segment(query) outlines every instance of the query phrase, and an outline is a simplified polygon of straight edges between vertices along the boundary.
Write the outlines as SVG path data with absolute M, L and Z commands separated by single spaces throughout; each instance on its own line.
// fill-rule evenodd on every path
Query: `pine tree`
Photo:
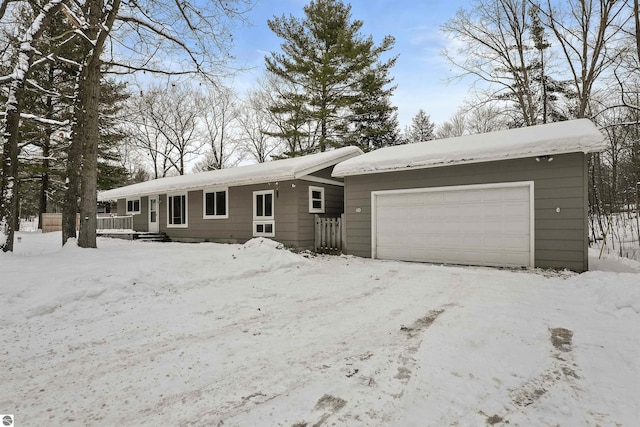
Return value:
M 405 138 L 408 143 L 421 142 L 435 139 L 435 129 L 436 125 L 430 120 L 430 116 L 425 113 L 421 108 L 418 113 L 412 119 L 412 124 L 407 128 Z
M 396 145 L 399 140 L 397 113 L 397 107 L 391 105 L 391 96 L 395 86 L 388 88 L 384 88 L 391 80 L 386 77 L 389 67 L 382 67 L 377 70 L 373 70 L 362 79 L 361 93 L 353 107 L 354 139 L 351 144 L 359 146 L 364 152 L 388 146 Z
M 280 16 L 268 21 L 269 28 L 285 42 L 281 46 L 283 53 L 272 52 L 265 60 L 267 72 L 284 81 L 287 89 L 280 93 L 270 110 L 283 118 L 280 132 L 273 135 L 289 140 L 293 137 L 299 140 L 314 138 L 310 151 L 324 151 L 331 147 L 338 147 L 353 143 L 361 143 L 358 137 L 364 123 L 371 122 L 362 113 L 365 106 L 361 99 L 365 95 L 367 108 L 381 109 L 376 121 L 392 120 L 394 116 L 388 102 L 392 89 L 381 89 L 389 81 L 388 70 L 395 62 L 395 57 L 381 63 L 380 56 L 391 49 L 396 41 L 390 36 L 385 37 L 380 45 L 376 46 L 370 36 L 366 38 L 359 34 L 364 22 L 351 19 L 351 7 L 338 0 L 314 0 L 304 7 L 305 18 L 300 20 L 293 17 Z M 377 123 L 376 127 L 380 130 L 394 127 L 385 123 Z M 298 155 L 292 151 L 289 155 Z

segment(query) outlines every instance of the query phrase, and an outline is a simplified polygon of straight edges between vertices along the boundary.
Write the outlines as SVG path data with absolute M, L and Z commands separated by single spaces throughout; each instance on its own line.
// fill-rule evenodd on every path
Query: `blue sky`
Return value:
M 455 14 L 458 9 L 470 2 L 461 0 L 356 0 L 351 2 L 353 19 L 363 20 L 362 35 L 371 35 L 378 45 L 385 35 L 395 36 L 396 43 L 391 53 L 400 56 L 391 73 L 397 86 L 392 102 L 398 107 L 398 115 L 401 128 L 411 123 L 411 119 L 421 109 L 431 116 L 432 121 L 440 123 L 448 119 L 462 103 L 468 92 L 472 81 L 467 79 L 448 84 L 446 80 L 454 75 L 450 66 L 440 54 L 448 42 L 438 28 Z M 234 34 L 235 44 L 233 52 L 241 66 L 251 67 L 252 71 L 243 74 L 236 79 L 236 84 L 240 90 L 247 87 L 264 73 L 264 56 L 273 51 L 279 51 L 282 40 L 275 36 L 267 26 L 267 20 L 274 16 L 289 15 L 303 17 L 303 7 L 309 2 L 301 0 L 257 0 L 256 5 L 247 16 L 251 26 L 237 27 Z

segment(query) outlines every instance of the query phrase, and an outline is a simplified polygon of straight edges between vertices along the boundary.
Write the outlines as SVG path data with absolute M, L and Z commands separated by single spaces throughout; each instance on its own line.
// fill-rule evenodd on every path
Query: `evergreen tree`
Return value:
M 397 144 L 399 140 L 397 113 L 397 107 L 391 105 L 391 96 L 395 86 L 388 88 L 384 88 L 391 80 L 386 77 L 389 67 L 381 67 L 377 70 L 371 70 L 362 81 L 361 93 L 353 107 L 354 139 L 351 144 L 359 146 L 364 151 L 368 151 L 383 147 Z
M 412 119 L 412 124 L 407 128 L 405 138 L 408 143 L 427 141 L 435 139 L 435 129 L 436 125 L 430 120 L 430 116 L 425 113 L 421 108 L 418 113 Z
M 364 22 L 351 19 L 351 7 L 338 0 L 314 0 L 304 7 L 305 18 L 300 20 L 292 16 L 280 16 L 268 21 L 269 28 L 285 42 L 281 46 L 283 53 L 272 52 L 265 60 L 267 72 L 284 81 L 288 90 L 279 94 L 271 108 L 272 113 L 277 114 L 283 119 L 281 130 L 273 135 L 288 140 L 304 140 L 313 136 L 313 143 L 308 151 L 324 151 L 331 147 L 340 147 L 351 143 L 370 144 L 359 139 L 363 128 L 369 122 L 378 129 L 372 133 L 383 132 L 394 127 L 385 122 L 394 120 L 393 108 L 389 106 L 389 98 L 393 89 L 383 89 L 384 85 L 392 80 L 388 78 L 388 70 L 395 62 L 395 57 L 381 63 L 380 56 L 391 49 L 395 41 L 393 37 L 387 35 L 377 47 L 370 36 L 366 38 L 359 34 Z M 371 117 L 365 117 L 364 108 L 379 110 Z M 378 135 L 377 141 L 394 137 Z M 292 150 L 291 156 L 299 154 Z

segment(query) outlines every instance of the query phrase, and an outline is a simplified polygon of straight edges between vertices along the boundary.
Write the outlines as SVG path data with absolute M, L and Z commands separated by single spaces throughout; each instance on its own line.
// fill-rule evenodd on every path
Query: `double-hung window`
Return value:
M 228 218 L 228 190 L 226 189 L 219 189 L 203 190 L 203 219 L 221 219 Z
M 167 195 L 167 227 L 172 228 L 185 228 L 188 226 L 187 217 L 187 205 L 188 199 L 186 194 Z
M 325 213 L 325 205 L 324 188 L 322 187 L 309 186 L 309 213 Z
M 275 237 L 274 204 L 274 190 L 265 190 L 263 191 L 257 191 L 253 192 L 253 236 Z
M 126 214 L 140 214 L 141 212 L 141 205 L 140 198 L 134 198 L 132 199 L 126 199 Z

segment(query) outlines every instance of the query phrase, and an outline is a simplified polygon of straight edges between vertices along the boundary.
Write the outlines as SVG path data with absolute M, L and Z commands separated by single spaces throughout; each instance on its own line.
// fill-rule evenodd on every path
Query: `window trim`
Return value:
M 253 221 L 253 234 L 252 232 L 253 237 L 275 237 L 275 221 L 273 220 L 267 220 L 263 221 Z M 260 224 L 264 227 L 268 225 L 270 225 L 273 231 L 269 232 L 264 231 L 262 232 L 258 232 L 257 229 Z
M 275 194 L 274 190 L 261 190 L 259 191 L 253 191 L 253 204 L 252 202 L 253 210 L 253 220 L 252 227 L 253 225 L 252 235 L 255 237 L 275 237 Z M 257 196 L 271 194 L 271 215 L 269 216 L 264 215 L 260 216 L 257 215 Z M 270 232 L 258 232 L 257 229 L 259 225 L 265 226 L 270 225 L 273 230 Z
M 309 213 L 325 213 L 325 187 L 310 186 L 308 187 L 309 205 Z M 320 191 L 320 199 L 313 199 L 312 195 L 314 191 Z M 314 208 L 313 202 L 319 200 L 321 204 L 321 208 Z
M 206 188 L 202 190 L 202 199 L 203 219 L 229 219 L 229 194 L 228 187 L 214 187 L 212 188 Z M 225 195 L 225 215 L 207 215 L 206 210 L 206 194 L 222 192 L 224 191 Z M 214 212 L 215 210 L 215 195 L 214 197 Z
M 125 210 L 127 215 L 134 215 L 141 214 L 141 209 L 142 205 L 140 196 L 136 198 L 134 197 L 132 198 L 126 198 L 125 201 Z M 135 204 L 136 200 L 138 203 L 138 210 L 129 210 L 129 202 L 134 202 Z
M 188 192 L 180 192 L 176 193 L 167 194 L 166 198 L 166 202 L 167 208 L 166 207 L 167 219 L 166 224 L 167 228 L 188 228 Z M 169 211 L 170 205 L 171 205 L 170 198 L 178 197 L 181 196 L 185 196 L 184 209 L 184 224 L 170 224 L 171 218 Z
M 274 220 L 275 210 L 275 203 L 274 190 L 262 190 L 258 191 L 253 191 L 253 221 L 257 220 L 261 221 L 266 220 Z M 257 199 L 257 195 L 266 195 L 270 193 L 272 202 L 271 205 L 271 215 L 269 216 L 264 215 L 260 216 L 256 215 Z

